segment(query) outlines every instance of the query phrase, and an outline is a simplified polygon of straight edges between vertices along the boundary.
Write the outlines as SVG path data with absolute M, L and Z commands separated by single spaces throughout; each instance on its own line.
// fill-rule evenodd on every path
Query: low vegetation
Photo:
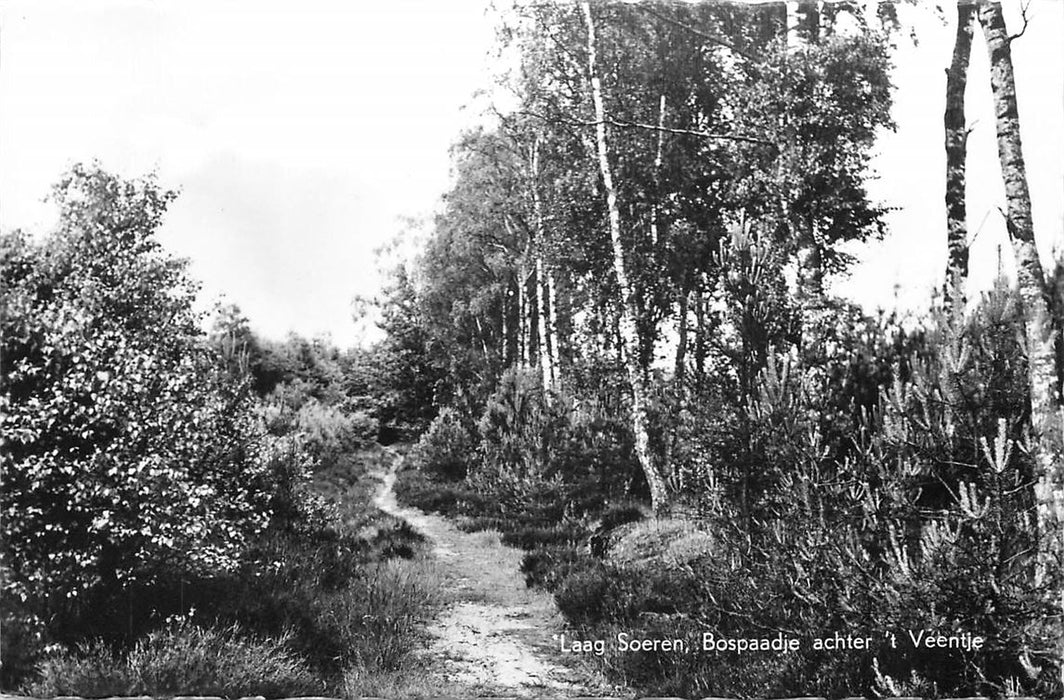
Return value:
M 420 534 L 371 505 L 379 473 L 391 458 L 377 444 L 381 416 L 395 416 L 396 406 L 372 399 L 377 375 L 370 355 L 340 352 L 326 342 L 291 337 L 282 344 L 257 339 L 235 307 L 219 308 L 212 333 L 203 334 L 193 306 L 195 288 L 183 265 L 160 248 L 153 235 L 172 197 L 151 180 L 123 181 L 93 166 L 77 166 L 54 190 L 62 220 L 54 235 L 36 240 L 15 231 L 0 238 L 3 294 L 3 528 L 0 658 L 1 687 L 41 695 L 183 694 L 288 696 L 342 692 L 352 679 L 411 673 L 411 654 L 420 640 L 419 624 L 433 614 L 439 586 Z
M 396 488 L 400 499 L 523 550 L 526 583 L 551 591 L 575 638 L 609 642 L 587 661 L 645 694 L 686 696 L 1061 696 L 1064 454 L 1059 392 L 1064 380 L 1064 261 L 1044 272 L 1032 227 L 1006 33 L 999 3 L 977 4 L 993 64 L 999 148 L 1019 277 L 964 300 L 968 254 L 963 211 L 951 205 L 949 287 L 913 316 L 867 311 L 831 294 L 830 276 L 846 271 L 860 245 L 887 232 L 889 203 L 872 202 L 867 188 L 878 134 L 892 127 L 892 54 L 901 23 L 890 2 L 866 15 L 863 3 L 520 3 L 500 13 L 499 50 L 517 70 L 498 77 L 516 109 L 461 135 L 453 149 L 453 177 L 416 263 L 397 268 L 376 304 L 385 338 L 372 348 L 341 351 L 324 339 L 258 339 L 235 307 L 220 308 L 213 331 L 205 335 L 186 265 L 163 252 L 153 235 L 173 197 L 150 178 L 127 182 L 92 166 L 76 166 L 54 189 L 60 225 L 46 238 L 11 231 L 0 236 L 3 468 L 0 556 L 0 686 L 40 693 L 439 694 L 415 666 L 418 626 L 437 602 L 438 579 L 417 532 L 372 507 L 373 473 L 387 457 L 381 445 L 416 437 Z M 794 639 L 798 647 L 782 654 L 701 650 L 704 633 L 720 640 Z M 611 642 L 623 633 L 635 638 L 687 640 L 690 654 L 661 648 L 625 652 Z M 982 639 L 979 645 L 917 645 L 910 634 Z M 843 653 L 814 643 L 835 637 L 872 640 Z M 953 168 L 951 192 L 963 202 L 963 169 Z M 953 111 L 955 143 L 970 131 Z
M 498 529 L 506 543 L 527 549 L 523 567 L 528 584 L 552 591 L 576 638 L 615 640 L 618 633 L 653 639 L 684 639 L 695 645 L 706 631 L 721 639 L 773 637 L 778 631 L 802 641 L 800 651 L 784 655 L 654 651 L 621 652 L 615 643 L 589 658 L 614 679 L 660 695 L 781 696 L 798 689 L 827 697 L 877 692 L 933 697 L 966 692 L 999 692 L 1052 682 L 1030 650 L 1047 648 L 1054 628 L 1050 590 L 1059 584 L 1059 568 L 1050 567 L 1038 585 L 1026 578 L 1033 538 L 1025 484 L 1031 469 L 1014 424 L 999 417 L 1022 408 L 1024 378 L 1017 368 L 1014 294 L 1003 287 L 985 298 L 975 314 L 961 324 L 939 316 L 918 324 L 885 318 L 861 320 L 839 356 L 825 355 L 813 366 L 771 355 L 748 404 L 735 407 L 710 389 L 676 449 L 703 456 L 678 490 L 675 516 L 651 519 L 633 455 L 614 463 L 620 450 L 596 454 L 580 438 L 581 415 L 560 395 L 548 406 L 533 385 L 502 381 L 510 400 L 488 399 L 484 416 L 461 431 L 453 414 L 424 434 L 396 490 L 406 503 L 452 515 L 467 529 Z M 902 635 L 921 628 L 996 640 L 979 648 L 917 649 Z M 846 653 L 813 647 L 814 638 L 869 636 L 871 648 Z M 572 464 L 612 464 L 616 478 L 590 479 Z M 501 403 L 541 413 L 531 421 L 502 421 Z M 458 443 L 468 456 L 463 470 L 437 468 Z M 951 369 L 950 348 L 965 348 L 962 370 Z M 853 412 L 861 397 L 873 397 L 869 408 Z M 558 466 L 558 454 L 574 460 Z
M 149 695 L 162 697 L 184 694 L 189 687 L 208 695 L 234 697 L 260 694 L 271 697 L 312 693 L 320 689 L 320 685 L 303 660 L 289 650 L 287 638 L 256 640 L 247 636 L 236 625 L 226 628 L 196 626 L 189 617 L 168 620 L 166 625 L 137 641 L 129 651 L 117 654 L 101 642 L 91 642 L 45 659 L 39 666 L 39 679 L 28 684 L 24 689 L 31 695 L 44 698 L 60 695 L 100 696 L 115 695 Z

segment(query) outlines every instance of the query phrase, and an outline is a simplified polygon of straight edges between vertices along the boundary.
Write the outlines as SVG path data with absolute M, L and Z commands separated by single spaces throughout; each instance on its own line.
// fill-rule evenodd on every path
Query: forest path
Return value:
M 432 640 L 423 657 L 432 672 L 440 674 L 447 684 L 469 688 L 467 697 L 498 697 L 546 698 L 611 695 L 609 687 L 579 667 L 572 655 L 562 657 L 557 636 L 564 627 L 551 595 L 528 589 L 519 570 L 523 552 L 501 544 L 497 533 L 461 531 L 443 517 L 399 505 L 394 492 L 397 468 L 403 456 L 390 450 L 393 456 L 389 471 L 377 475 L 382 484 L 373 502 L 379 509 L 408 522 L 431 542 L 442 576 L 441 584 L 448 601 L 440 615 L 427 626 Z

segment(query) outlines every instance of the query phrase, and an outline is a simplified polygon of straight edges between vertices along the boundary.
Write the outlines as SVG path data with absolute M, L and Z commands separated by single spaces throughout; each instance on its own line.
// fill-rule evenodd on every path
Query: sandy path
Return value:
M 383 511 L 407 521 L 430 540 L 444 578 L 442 586 L 453 599 L 427 629 L 433 640 L 424 657 L 432 670 L 444 675 L 446 681 L 468 687 L 471 695 L 487 696 L 556 697 L 610 694 L 608 687 L 589 679 L 587 670 L 579 668 L 571 655 L 563 657 L 553 636 L 561 632 L 563 623 L 549 594 L 527 589 L 519 569 L 523 552 L 500 544 L 497 533 L 464 533 L 444 518 L 398 505 L 394 492 L 395 471 L 401 457 L 395 455 L 390 471 L 381 475 L 382 485 L 374 504 Z

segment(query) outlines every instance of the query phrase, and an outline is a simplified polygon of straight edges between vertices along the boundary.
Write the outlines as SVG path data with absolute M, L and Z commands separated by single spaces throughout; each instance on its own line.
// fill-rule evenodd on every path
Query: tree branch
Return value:
M 632 6 L 662 21 L 689 32 L 713 44 L 727 49 L 753 63 L 757 63 L 757 58 L 751 54 L 739 49 L 733 44 L 720 37 L 708 33 L 660 13 L 652 9 L 646 4 L 636 4 Z
M 1032 0 L 1027 0 L 1027 2 L 1021 4 L 1021 16 L 1023 21 L 1023 25 L 1021 29 L 1018 33 L 1009 36 L 1007 40 L 1010 44 L 1014 40 L 1018 39 L 1023 36 L 1027 29 L 1029 24 L 1028 10 Z
M 672 134 L 697 136 L 710 139 L 726 140 L 774 146 L 774 142 L 760 137 L 732 134 L 726 134 L 679 128 L 667 127 L 624 120 L 611 119 L 606 119 L 604 123 L 621 128 L 635 128 Z M 596 126 L 597 122 L 582 122 L 583 125 Z
M 777 146 L 775 142 L 761 137 L 735 134 L 726 134 L 689 129 L 669 127 L 611 118 L 606 118 L 601 123 L 619 128 L 632 128 L 677 135 L 687 135 L 710 139 L 727 140 L 773 146 Z M 565 123 L 581 126 L 596 127 L 600 122 L 593 120 L 582 120 L 567 118 L 560 118 Z M 543 120 L 548 123 L 560 121 L 541 114 L 522 109 L 519 113 Z

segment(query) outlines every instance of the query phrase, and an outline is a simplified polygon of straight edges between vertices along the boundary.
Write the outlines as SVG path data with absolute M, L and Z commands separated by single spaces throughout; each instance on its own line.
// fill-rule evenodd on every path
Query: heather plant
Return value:
M 155 696 L 176 695 L 194 688 L 199 693 L 233 697 L 259 694 L 269 696 L 302 694 L 318 690 L 320 686 L 302 660 L 287 649 L 288 637 L 264 640 L 248 637 L 237 625 L 221 628 L 203 627 L 184 616 L 169 620 L 166 625 L 140 639 L 127 653 L 117 653 L 99 641 L 81 644 L 72 651 L 56 654 L 41 662 L 39 678 L 26 686 L 25 691 L 34 696 L 78 695 L 87 696 L 144 694 Z
M 424 618 L 426 609 L 435 607 L 439 602 L 439 593 L 434 584 L 437 574 L 431 563 L 424 560 L 392 559 L 369 567 L 343 592 L 327 603 L 325 614 L 340 637 L 345 656 L 340 660 L 346 668 L 358 668 L 375 673 L 398 670 L 406 665 L 413 650 L 418 628 Z

